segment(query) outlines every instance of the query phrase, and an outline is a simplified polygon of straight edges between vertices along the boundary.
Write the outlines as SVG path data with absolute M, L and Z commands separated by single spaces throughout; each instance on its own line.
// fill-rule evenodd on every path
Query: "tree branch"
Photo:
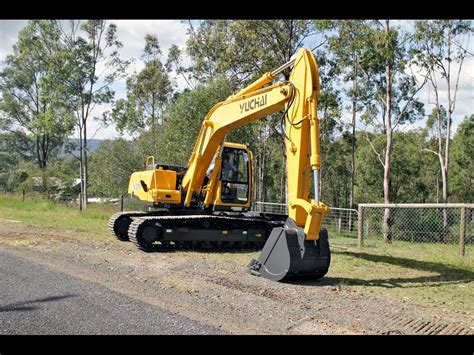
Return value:
M 440 155 L 439 153 L 430 149 L 426 148 L 422 148 L 422 151 L 425 151 L 430 152 L 434 154 L 439 157 Z
M 402 110 L 399 114 L 393 126 L 393 129 L 395 129 L 397 125 L 398 125 L 402 117 L 408 106 L 408 105 L 412 103 L 415 96 L 420 90 L 424 87 L 428 80 L 428 76 L 426 75 L 424 80 L 423 82 L 416 90 L 411 96 L 406 103 Z
M 364 131 L 366 138 L 367 141 L 370 145 L 373 151 L 376 155 L 379 161 L 385 170 L 385 165 L 380 155 L 376 150 L 373 144 L 370 140 L 369 138 L 366 130 L 364 130 Z

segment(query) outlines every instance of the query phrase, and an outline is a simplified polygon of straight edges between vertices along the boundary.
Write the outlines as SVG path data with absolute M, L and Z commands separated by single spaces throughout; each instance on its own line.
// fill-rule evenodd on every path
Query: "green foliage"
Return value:
M 189 37 L 187 41 L 187 52 L 193 60 L 193 75 L 196 80 L 205 80 L 220 75 L 225 75 L 231 82 L 244 84 L 253 81 L 266 72 L 275 69 L 289 60 L 301 45 L 304 39 L 317 34 L 321 30 L 311 21 L 286 19 L 284 20 L 206 20 L 201 22 L 198 28 L 189 25 Z M 287 69 L 284 73 L 286 80 L 290 76 Z
M 451 177 L 449 181 L 449 187 L 451 195 L 451 201 L 454 202 L 474 203 L 474 115 L 466 116 L 459 126 L 453 140 L 451 155 Z
M 394 28 L 385 29 L 380 26 L 371 26 L 364 29 L 365 44 L 360 52 L 359 63 L 360 72 L 363 76 L 360 85 L 361 99 L 364 104 L 363 122 L 374 127 L 378 130 L 386 133 L 387 127 L 387 95 L 390 91 L 391 104 L 390 109 L 391 116 L 390 118 L 393 129 L 400 125 L 407 123 L 413 123 L 417 120 L 423 118 L 424 112 L 423 104 L 419 101 L 415 95 L 422 83 L 418 83 L 414 74 L 409 74 L 409 64 L 413 60 L 412 53 L 406 43 L 409 43 L 409 34 Z M 387 68 L 390 68 L 391 87 L 387 87 Z
M 453 46 L 449 41 L 453 41 L 458 44 L 463 44 L 463 36 L 468 35 L 473 31 L 471 20 L 456 20 L 450 19 L 448 20 L 420 20 L 415 22 L 415 32 L 413 38 L 415 44 L 412 50 L 412 54 L 416 60 L 416 64 L 426 69 L 438 71 L 441 73 L 442 77 L 446 78 L 446 73 L 445 69 L 448 61 L 454 61 L 459 62 L 466 54 L 465 50 L 462 45 Z
M 326 145 L 324 151 L 322 166 L 323 166 L 321 178 L 322 182 L 322 191 L 321 198 L 326 201 L 331 206 L 349 207 L 349 198 L 351 179 L 351 153 L 350 136 L 347 134 L 344 135 Z
M 53 161 L 47 167 L 42 169 L 38 167 L 31 162 L 22 164 L 17 172 L 22 172 L 22 179 L 20 179 L 12 190 L 20 193 L 23 189 L 27 194 L 36 193 L 41 193 L 53 199 L 70 200 L 76 197 L 79 192 L 78 187 L 75 183 L 75 180 L 78 175 L 78 163 L 75 158 L 67 158 Z
M 25 158 L 36 159 L 39 168 L 45 168 L 54 153 L 63 143 L 73 128 L 71 114 L 64 104 L 64 98 L 60 95 L 62 87 L 57 84 L 54 79 L 56 74 L 53 64 L 61 51 L 58 29 L 54 27 L 51 21 L 41 21 L 36 20 L 28 22 L 27 26 L 20 31 L 18 40 L 14 47 L 13 54 L 7 56 L 4 68 L 0 74 L 0 92 L 2 98 L 0 102 L 0 127 L 11 132 L 19 140 L 10 147 Z
M 145 158 L 141 153 L 138 147 L 136 141 L 128 141 L 121 138 L 114 140 L 109 140 L 103 141 L 95 152 L 91 154 L 89 165 L 90 173 L 90 191 L 98 196 L 117 197 L 128 192 L 128 183 L 130 176 L 133 172 L 143 170 Z
M 119 130 L 136 137 L 132 142 L 121 139 L 104 142 L 89 162 L 90 191 L 99 196 L 117 196 L 126 192 L 130 173 L 142 169 L 145 157 L 153 154 L 159 162 L 186 166 L 203 120 L 212 107 L 263 74 L 288 61 L 302 45 L 315 44 L 321 84 L 321 95 L 318 102 L 318 115 L 320 119 L 322 160 L 322 198 L 332 206 L 350 207 L 352 143 L 355 143 L 356 184 L 354 202 L 383 202 L 383 164 L 386 145 L 386 71 L 389 64 L 392 71 L 392 122 L 395 130 L 405 123 L 414 122 L 422 116 L 423 109 L 416 92 L 417 82 L 407 69 L 412 62 L 428 69 L 442 70 L 440 66 L 447 57 L 446 37 L 448 33 L 458 39 L 472 31 L 470 22 L 449 20 L 417 21 L 414 34 L 398 28 L 386 29 L 381 21 L 336 20 L 208 20 L 188 23 L 189 38 L 184 49 L 172 44 L 165 65 L 157 36 L 147 34 L 141 59 L 145 68 L 127 78 L 127 97 L 116 102 L 106 119 L 114 122 Z M 118 52 L 121 46 L 115 25 L 103 20 L 71 21 L 71 32 L 62 27 L 63 21 L 31 21 L 20 33 L 12 55 L 7 57 L 0 78 L 0 188 L 9 191 L 25 189 L 29 191 L 40 190 L 56 196 L 75 195 L 71 180 L 79 176 L 79 161 L 74 159 L 56 159 L 56 152 L 75 123 L 86 137 L 87 121 L 95 106 L 113 101 L 112 81 L 124 76 L 127 62 L 120 59 Z M 390 199 L 394 202 L 437 202 L 440 195 L 440 168 L 436 155 L 422 151 L 423 147 L 437 151 L 438 117 L 443 136 L 448 126 L 449 108 L 440 107 L 429 116 L 425 130 L 394 132 L 391 164 Z M 229 133 L 226 140 L 247 144 L 255 154 L 255 200 L 285 202 L 286 171 L 280 112 Z M 473 115 L 463 121 L 452 141 L 450 161 L 449 188 L 451 202 L 470 202 L 474 200 Z M 358 121 L 372 127 L 371 133 L 359 132 L 352 136 L 352 124 L 343 116 L 348 107 L 356 112 Z M 169 75 L 172 71 L 186 80 L 189 89 L 176 93 Z M 460 61 L 466 52 L 455 46 L 451 52 L 451 61 Z M 33 177 L 44 177 L 41 187 L 34 183 Z M 104 75 L 96 69 L 101 66 L 108 68 Z M 279 79 L 289 78 L 288 68 Z
M 145 68 L 128 78 L 126 82 L 127 88 L 127 99 L 121 99 L 117 101 L 112 110 L 111 119 L 116 125 L 118 130 L 123 133 L 125 131 L 136 136 L 145 131 L 150 127 L 154 134 L 154 140 L 156 140 L 159 128 L 163 125 L 162 116 L 168 102 L 169 102 L 173 88 L 168 74 L 159 58 L 161 52 L 158 40 L 154 35 L 147 35 L 145 38 L 146 43 L 143 56 L 142 57 L 145 61 Z
M 229 82 L 222 78 L 216 78 L 204 84 L 197 86 L 195 90 L 179 94 L 174 102 L 168 109 L 164 118 L 163 133 L 159 136 L 160 148 L 155 154 L 158 162 L 166 163 L 186 166 L 191 153 L 197 138 L 202 122 L 211 108 L 217 103 L 223 100 L 232 93 Z M 149 139 L 145 135 L 140 141 Z M 148 154 L 152 152 L 149 148 Z
M 427 159 L 426 153 L 421 151 L 421 143 L 422 135 L 418 130 L 404 133 L 398 132 L 394 134 L 394 141 L 392 157 L 392 178 L 390 182 L 390 199 L 393 203 L 410 202 L 429 202 L 436 201 L 436 193 L 435 181 L 423 173 L 428 164 L 433 164 L 433 160 Z M 374 151 L 383 152 L 386 141 L 385 135 L 368 133 L 358 132 L 358 143 L 356 154 L 356 161 L 357 167 L 355 195 L 357 203 L 383 203 L 383 167 L 380 158 L 383 163 L 383 158 L 378 156 Z M 373 147 L 368 143 L 367 138 L 372 142 Z

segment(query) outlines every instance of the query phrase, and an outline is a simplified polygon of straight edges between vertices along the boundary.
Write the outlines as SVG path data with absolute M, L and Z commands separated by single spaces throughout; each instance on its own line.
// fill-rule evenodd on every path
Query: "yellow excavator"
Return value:
M 155 163 L 153 156 L 146 159 L 146 170 L 132 173 L 129 183 L 128 192 L 132 197 L 149 203 L 149 211 L 125 211 L 114 214 L 109 221 L 109 229 L 119 240 L 129 240 L 137 245 L 140 249 L 189 247 L 198 248 L 208 244 L 220 246 L 255 246 L 262 249 L 258 259 L 251 260 L 247 267 L 251 274 L 278 281 L 302 278 L 321 278 L 327 273 L 330 262 L 330 253 L 327 230 L 321 228 L 322 221 L 329 208 L 319 200 L 319 174 L 321 165 L 317 103 L 320 88 L 317 63 L 311 50 L 303 48 L 297 52 L 295 59 L 268 73 L 237 93 L 218 103 L 212 108 L 204 119 L 187 167 L 182 167 Z M 233 130 L 279 111 L 283 111 L 284 131 L 286 141 L 288 214 L 266 213 L 251 211 L 253 183 L 253 159 L 251 151 L 244 145 L 225 141 L 226 136 Z M 289 80 L 273 83 L 281 72 L 292 66 Z M 311 172 L 314 180 L 314 198 L 310 198 Z

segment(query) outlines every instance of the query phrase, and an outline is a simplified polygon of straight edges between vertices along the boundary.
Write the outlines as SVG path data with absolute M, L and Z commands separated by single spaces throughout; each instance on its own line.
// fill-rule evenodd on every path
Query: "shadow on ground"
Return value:
M 369 280 L 350 277 L 327 277 L 317 280 L 303 280 L 289 281 L 288 283 L 311 286 L 336 286 L 342 284 L 356 286 L 373 286 L 386 288 L 405 287 L 415 288 L 416 287 L 437 286 L 449 284 L 465 284 L 474 281 L 474 272 L 440 263 L 423 261 L 412 259 L 383 255 L 378 255 L 347 251 L 333 251 L 332 255 L 343 255 L 362 259 L 376 263 L 383 263 L 390 264 L 401 267 L 436 273 L 436 275 L 413 277 L 403 277 L 376 279 Z
M 224 253 L 230 253 L 241 254 L 255 252 L 260 252 L 263 247 L 247 246 L 249 247 L 241 246 L 237 246 L 233 247 L 225 246 L 220 247 L 218 246 L 186 247 L 163 247 L 159 245 L 153 246 L 146 249 L 140 249 L 147 253 L 165 253 L 182 252 L 205 253 L 217 253 L 215 254 Z
M 56 301 L 67 298 L 74 297 L 77 295 L 69 294 L 64 295 L 54 296 L 49 297 L 20 302 L 16 302 L 5 305 L 0 306 L 0 312 L 23 311 L 27 311 L 34 310 L 40 308 L 40 306 L 30 305 L 36 303 L 42 303 Z

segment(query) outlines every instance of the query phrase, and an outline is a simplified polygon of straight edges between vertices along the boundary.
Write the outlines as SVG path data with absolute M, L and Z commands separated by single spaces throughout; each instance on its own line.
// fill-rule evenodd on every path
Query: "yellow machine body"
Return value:
M 151 202 L 154 204 L 163 203 L 181 203 L 181 192 L 176 188 L 177 180 L 177 171 L 165 170 L 162 168 L 155 169 L 155 168 L 149 170 L 134 172 L 131 176 L 129 183 L 128 192 L 133 196 L 135 196 L 141 200 Z
M 260 257 L 249 264 L 250 273 L 278 281 L 298 277 L 308 277 L 318 278 L 325 275 L 331 262 L 327 231 L 320 228 L 324 217 L 330 208 L 319 200 L 321 158 L 320 154 L 319 121 L 317 114 L 317 102 L 320 92 L 318 66 L 312 52 L 302 47 L 297 53 L 295 58 L 272 72 L 265 73 L 261 78 L 211 108 L 203 121 L 186 168 L 154 164 L 154 157 L 147 157 L 146 170 L 133 173 L 129 183 L 129 193 L 141 200 L 151 202 L 159 208 L 161 204 L 174 205 L 165 212 L 148 213 L 130 212 L 120 213 L 109 222 L 111 229 L 122 240 L 129 239 L 144 249 L 157 242 L 167 245 L 172 242 L 179 246 L 183 243 L 199 243 L 203 241 L 216 241 L 226 243 L 237 241 L 256 241 L 257 236 L 266 235 L 266 240 Z M 282 217 L 251 211 L 253 183 L 252 154 L 244 144 L 226 142 L 226 136 L 232 131 L 277 112 L 283 112 L 284 128 L 281 133 L 285 138 L 288 214 Z M 289 81 L 275 82 L 281 72 L 292 66 Z M 310 196 L 311 176 L 313 177 L 314 196 Z
M 252 201 L 253 181 L 253 156 L 251 151 L 243 144 L 224 142 L 222 151 L 220 147 L 214 158 L 213 168 L 208 175 L 208 182 L 202 186 L 202 192 L 205 193 L 205 206 L 233 207 L 245 210 L 249 209 Z M 178 186 L 178 173 L 173 170 L 166 169 L 159 165 L 155 165 L 153 155 L 146 158 L 146 164 L 147 170 L 135 172 L 130 177 L 128 189 L 129 194 L 143 201 L 151 202 L 155 205 L 164 204 L 181 204 L 183 196 Z M 230 185 L 242 185 L 246 189 L 240 189 L 233 200 L 223 199 L 225 186 L 228 183 L 222 179 L 222 152 L 228 150 L 233 156 L 238 152 L 247 159 L 240 161 L 240 170 L 245 177 L 241 183 L 231 182 Z

